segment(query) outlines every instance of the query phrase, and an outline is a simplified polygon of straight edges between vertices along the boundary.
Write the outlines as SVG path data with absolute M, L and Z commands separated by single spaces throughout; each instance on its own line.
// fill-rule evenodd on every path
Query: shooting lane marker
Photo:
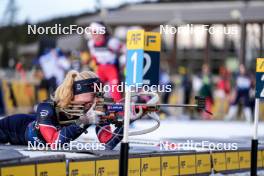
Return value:
M 142 84 L 143 80 L 143 70 L 144 48 L 144 30 L 132 30 L 127 32 L 127 54 L 126 59 L 127 57 L 126 69 L 127 73 L 126 74 L 126 80 L 125 103 L 124 125 L 124 131 L 123 140 L 121 144 L 120 154 L 119 165 L 119 175 L 122 176 L 127 176 L 128 174 L 128 169 L 129 147 L 128 139 L 129 131 L 129 127 L 131 111 L 131 91 L 130 89 L 132 85 Z
M 255 103 L 254 122 L 254 129 L 251 150 L 251 176 L 256 176 L 257 174 L 258 147 L 258 131 L 259 113 L 259 103 L 260 99 L 264 99 L 264 58 L 257 58 L 256 61 L 256 86 Z
M 145 32 L 145 36 L 144 55 L 143 80 L 143 84 L 148 85 L 159 85 L 159 78 L 160 60 L 161 40 L 161 38 L 160 33 L 154 32 Z

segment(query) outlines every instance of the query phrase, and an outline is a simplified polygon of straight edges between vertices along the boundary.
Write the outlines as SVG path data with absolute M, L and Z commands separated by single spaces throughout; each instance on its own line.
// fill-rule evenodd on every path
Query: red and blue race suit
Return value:
M 0 143 L 8 143 L 18 145 L 26 145 L 29 141 L 31 142 L 55 144 L 62 144 L 67 143 L 78 138 L 81 134 L 85 132 L 90 125 L 86 125 L 83 127 L 81 127 L 76 124 L 64 125 L 59 125 L 57 115 L 55 108 L 53 104 L 49 102 L 43 102 L 38 105 L 36 114 L 20 114 L 12 115 L 0 120 Z M 122 139 L 122 135 L 114 135 L 108 131 L 112 129 L 109 124 L 103 124 L 96 127 L 96 133 L 98 138 L 100 142 L 105 144 L 106 149 L 113 149 Z M 115 129 L 113 133 L 118 134 L 122 134 L 124 128 L 120 127 Z

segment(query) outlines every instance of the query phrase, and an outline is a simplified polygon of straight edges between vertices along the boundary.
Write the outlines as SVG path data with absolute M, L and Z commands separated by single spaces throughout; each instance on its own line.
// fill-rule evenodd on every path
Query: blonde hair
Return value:
M 96 78 L 98 77 L 94 72 L 88 71 L 79 72 L 74 70 L 72 70 L 68 72 L 62 84 L 57 88 L 53 97 L 52 96 L 52 100 L 56 102 L 59 107 L 67 107 L 73 99 L 74 98 L 73 89 L 73 85 L 74 81 L 77 81 L 92 78 Z

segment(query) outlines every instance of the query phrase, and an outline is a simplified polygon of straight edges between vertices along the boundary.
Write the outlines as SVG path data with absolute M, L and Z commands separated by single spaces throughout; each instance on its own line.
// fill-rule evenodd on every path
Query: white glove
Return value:
M 97 111 L 94 109 L 96 104 L 97 103 L 94 103 L 83 117 L 82 115 L 79 120 L 81 124 L 85 125 L 88 124 L 98 124 L 98 123 L 100 119 L 100 117 L 98 116 L 103 115 L 105 114 L 102 112 Z

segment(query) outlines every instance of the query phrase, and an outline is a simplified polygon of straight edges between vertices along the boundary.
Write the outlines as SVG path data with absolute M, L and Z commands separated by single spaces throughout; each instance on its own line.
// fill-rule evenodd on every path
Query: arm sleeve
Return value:
M 104 125 L 96 126 L 96 133 L 98 138 L 100 142 L 105 144 L 106 149 L 113 150 L 111 149 L 115 148 L 118 143 L 122 140 L 123 136 L 122 137 L 123 131 L 123 127 L 117 127 L 114 131 L 113 133 L 108 132 L 111 131 L 111 126 L 108 124 L 102 124 Z M 117 134 L 119 135 L 114 135 Z M 116 134 L 113 134 L 114 133 Z
M 67 143 L 79 137 L 88 127 L 89 126 L 82 128 L 75 124 L 63 127 L 59 130 L 56 127 L 58 123 L 56 121 L 54 117 L 55 115 L 54 108 L 48 103 L 42 103 L 38 106 L 37 110 L 39 129 L 41 134 L 44 139 L 47 143 Z

